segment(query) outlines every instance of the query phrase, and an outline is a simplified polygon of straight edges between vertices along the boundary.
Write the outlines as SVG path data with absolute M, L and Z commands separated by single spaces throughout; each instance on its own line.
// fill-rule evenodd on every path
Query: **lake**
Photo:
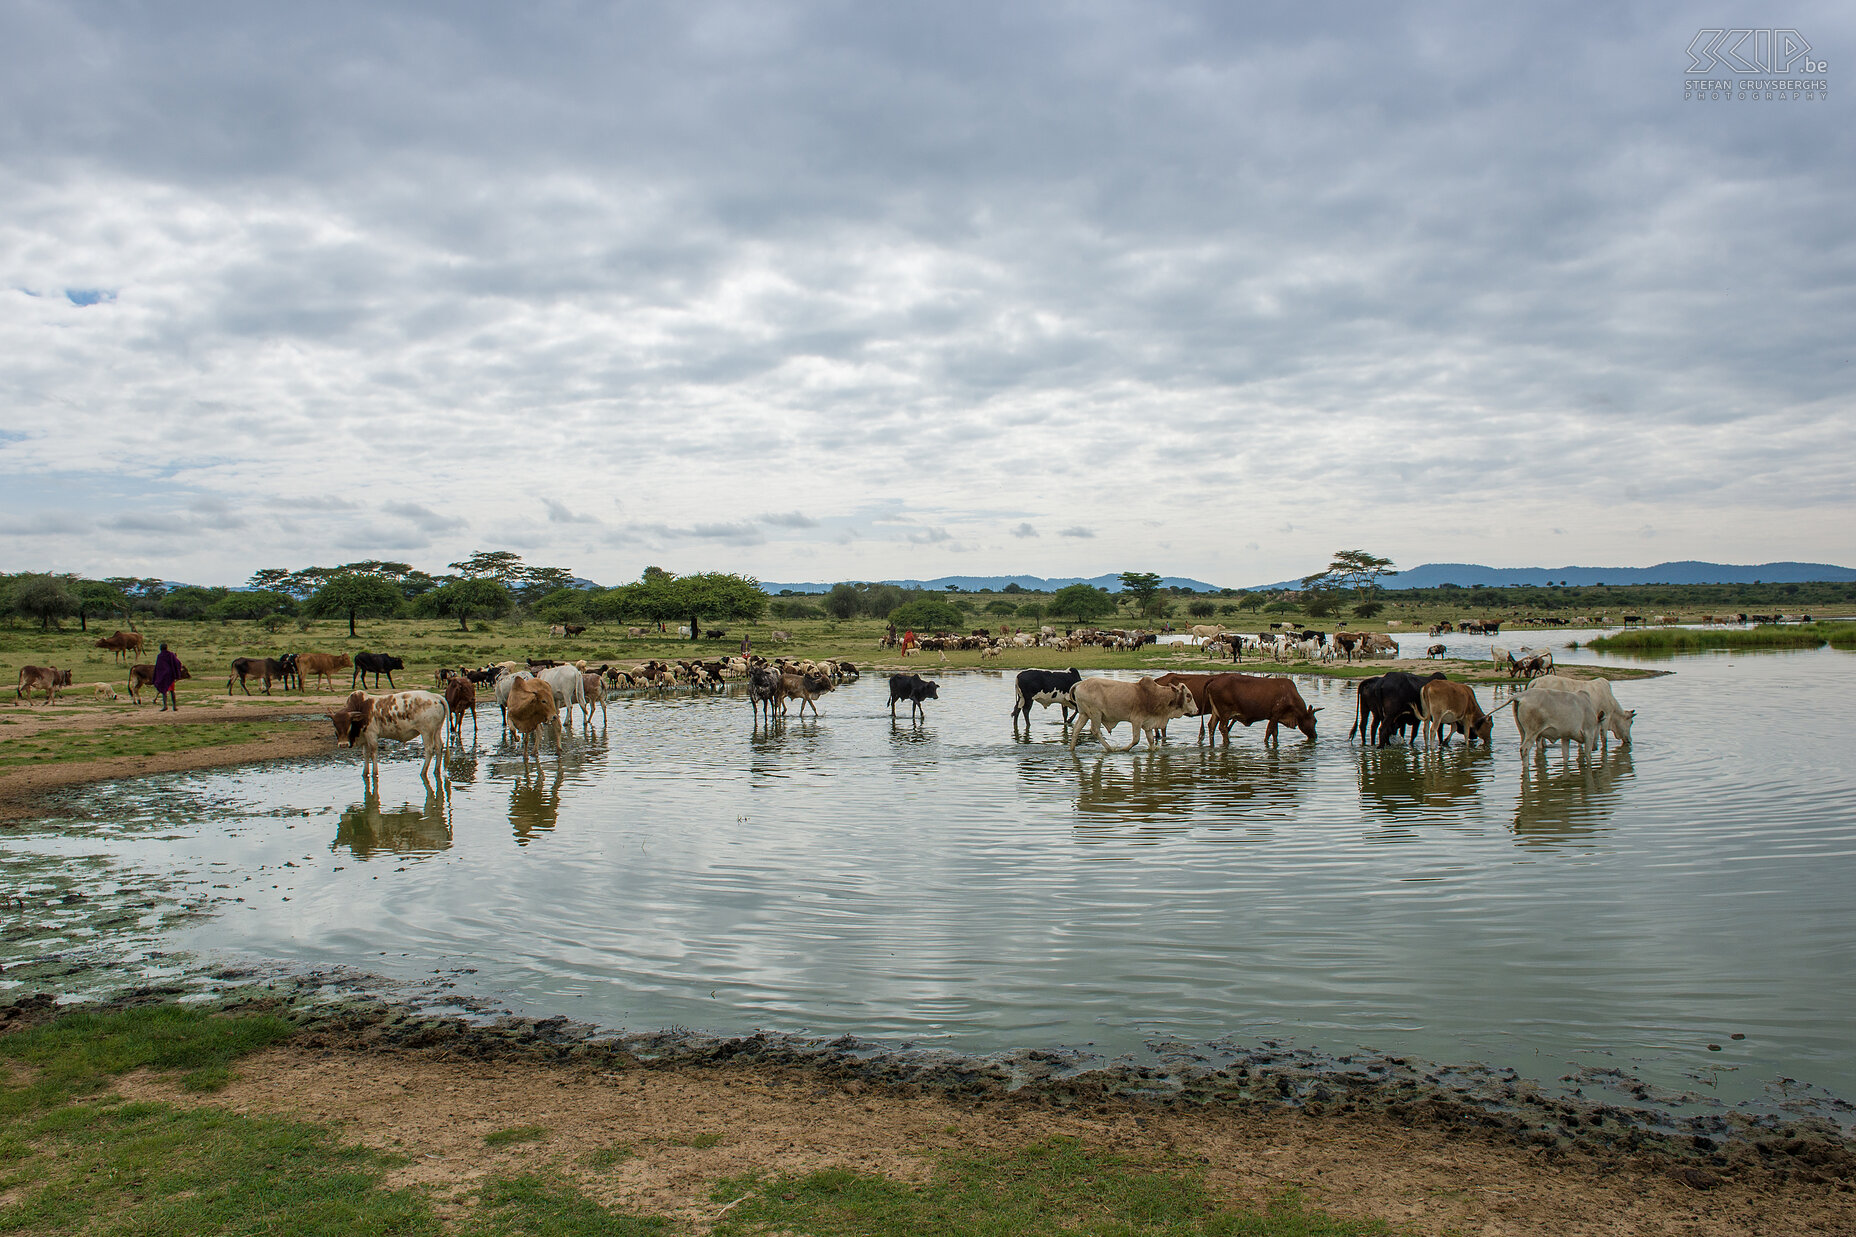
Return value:
M 1638 711 L 1632 749 L 1522 763 L 1510 714 L 1498 717 L 1494 750 L 1366 750 L 1347 742 L 1352 683 L 1298 679 L 1309 703 L 1324 706 L 1319 741 L 1236 729 L 1230 750 L 1197 747 L 1195 719 L 1177 719 L 1162 750 L 1104 754 L 1090 739 L 1069 753 L 1053 709 L 1013 736 L 1009 674 L 948 674 L 923 723 L 889 719 L 884 681 L 873 675 L 824 697 L 821 717 L 756 727 L 739 695 L 622 699 L 536 772 L 495 741 L 495 706 L 475 755 L 451 754 L 449 793 L 422 788 L 412 747 L 386 749 L 380 797 L 363 794 L 357 755 L 143 779 L 87 791 L 80 806 L 106 825 L 15 830 L 8 850 L 106 855 L 127 874 L 183 874 L 211 899 L 210 912 L 162 938 L 162 951 L 356 968 L 398 979 L 445 978 L 520 1013 L 567 1015 L 611 1027 L 842 1032 L 968 1052 L 1051 1045 L 1138 1056 L 1151 1042 L 1277 1039 L 1338 1054 L 1364 1046 L 1444 1063 L 1482 1062 L 1587 1093 L 1615 1068 L 1660 1087 L 1765 1108 L 1823 1092 L 1856 1097 L 1856 775 L 1847 720 L 1856 656 L 1828 650 L 1664 659 L 1676 675 L 1617 684 L 1619 700 Z M 131 961 L 124 973 L 168 973 L 172 960 Z M 1497 639 L 1557 646 L 1585 632 Z M 1476 656 L 1490 641 L 1457 637 L 1451 653 Z M 1614 660 L 1560 649 L 1562 662 Z M 1486 707 L 1506 690 L 1478 688 Z

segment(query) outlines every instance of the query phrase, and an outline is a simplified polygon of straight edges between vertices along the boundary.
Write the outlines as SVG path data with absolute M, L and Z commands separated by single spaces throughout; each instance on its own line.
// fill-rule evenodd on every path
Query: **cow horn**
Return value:
M 1323 710 L 1326 706 L 1315 706 L 1310 709 L 1310 713 L 1317 713 Z

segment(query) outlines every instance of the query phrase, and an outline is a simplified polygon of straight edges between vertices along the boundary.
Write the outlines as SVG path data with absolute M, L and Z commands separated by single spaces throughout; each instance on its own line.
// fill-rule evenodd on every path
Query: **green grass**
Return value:
M 179 1006 L 163 1005 L 105 1013 L 79 1012 L 68 1014 L 47 1025 L 0 1037 L 0 1058 L 31 1067 L 34 1078 L 28 1086 L 9 1088 L 0 1102 L 0 1111 L 13 1113 L 97 1091 L 112 1077 L 141 1067 L 182 1073 L 182 1083 L 193 1089 L 211 1089 L 225 1082 L 232 1059 L 287 1038 L 295 1032 L 290 1023 L 270 1016 L 218 1017 Z
M 536 1125 L 524 1125 L 494 1131 L 484 1136 L 485 1145 L 492 1147 L 500 1147 L 527 1142 L 541 1141 L 547 1137 L 548 1131 L 543 1127 Z
M 949 1237 L 1060 1234 L 1069 1237 L 1353 1237 L 1389 1232 L 1383 1224 L 1343 1222 L 1307 1209 L 1294 1194 L 1286 1195 L 1265 1212 L 1234 1212 L 1217 1207 L 1197 1175 L 1187 1170 L 1150 1167 L 1087 1147 L 1072 1139 L 1054 1139 L 1002 1155 L 948 1157 L 927 1184 L 916 1185 L 838 1168 L 800 1175 L 723 1180 L 711 1196 L 720 1205 L 734 1204 L 713 1230 L 718 1236 L 790 1232 L 829 1237 L 902 1237 L 930 1233 Z
M 0 768 L 55 762 L 100 760 L 126 756 L 150 756 L 200 748 L 255 743 L 287 731 L 296 733 L 301 727 L 297 723 L 212 721 L 166 725 L 126 727 L 114 730 L 74 730 L 46 729 L 29 736 L 10 740 L 0 758 Z
M 1763 625 L 1748 629 L 1641 628 L 1591 640 L 1589 647 L 1599 652 L 1626 653 L 1654 656 L 1713 650 L 1752 650 L 1815 649 L 1827 644 L 1840 649 L 1856 649 L 1856 624 L 1819 622 L 1799 625 Z

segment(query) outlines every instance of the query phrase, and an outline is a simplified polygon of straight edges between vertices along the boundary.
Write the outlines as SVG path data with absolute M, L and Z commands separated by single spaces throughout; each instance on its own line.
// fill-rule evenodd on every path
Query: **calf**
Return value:
M 600 710 L 603 724 L 608 721 L 605 679 L 601 671 L 583 671 L 582 676 L 582 700 L 583 728 L 589 725 L 595 706 Z
M 450 730 L 461 740 L 461 721 L 467 711 L 473 724 L 473 739 L 478 735 L 478 725 L 475 715 L 477 697 L 475 684 L 462 675 L 453 677 L 446 682 L 443 695 L 447 705 Z
M 1063 725 L 1068 726 L 1075 709 L 1069 693 L 1082 679 L 1081 672 L 1072 667 L 1060 672 L 1035 669 L 1021 671 L 1015 678 L 1012 718 L 1015 727 L 1021 712 L 1028 727 L 1029 710 L 1033 701 L 1045 709 L 1054 703 L 1059 706 Z
M 889 680 L 889 708 L 893 719 L 895 715 L 895 705 L 900 701 L 909 701 L 911 708 L 911 719 L 914 719 L 918 710 L 925 721 L 925 700 L 938 698 L 938 682 L 922 679 L 918 674 L 912 673 L 907 675 L 892 675 Z
M 781 674 L 762 665 L 749 668 L 747 687 L 751 708 L 757 721 L 761 718 L 763 711 L 767 721 L 771 722 L 777 704 Z
M 72 671 L 54 668 L 28 665 L 21 668 L 15 699 L 25 698 L 29 704 L 32 691 L 43 690 L 46 694 L 45 705 L 49 704 L 61 688 L 68 687 L 72 685 Z
M 150 663 L 131 665 L 126 689 L 136 704 L 140 703 L 139 691 L 144 686 L 153 686 L 155 667 Z M 183 665 L 178 672 L 177 681 L 191 678 L 190 674 Z
M 381 738 L 403 742 L 418 737 L 422 744 L 421 778 L 426 779 L 428 769 L 436 763 L 441 781 L 444 774 L 440 736 L 450 712 L 445 700 L 427 691 L 409 690 L 371 697 L 360 691 L 351 693 L 344 708 L 328 713 L 334 724 L 338 746 L 362 744 L 364 781 L 370 768 L 377 780 L 379 772 L 378 745 Z
M 811 706 L 814 716 L 818 716 L 816 701 L 818 697 L 834 689 L 828 675 L 820 674 L 804 674 L 788 671 L 780 674 L 773 703 L 784 713 L 786 699 L 797 698 L 801 700 L 800 710 L 802 717 L 807 705 Z
M 1429 645 L 1426 651 L 1426 659 L 1443 659 L 1446 653 L 1446 646 L 1440 642 Z
M 351 690 L 358 679 L 372 673 L 375 679 L 374 686 L 378 688 L 380 675 L 385 673 L 390 688 L 394 686 L 391 672 L 405 668 L 402 659 L 393 655 L 362 652 L 355 655 L 351 684 Z
M 1425 747 L 1429 747 L 1435 737 L 1440 746 L 1447 746 L 1449 736 L 1444 734 L 1443 729 L 1447 723 L 1464 733 L 1466 745 L 1478 739 L 1492 745 L 1493 717 L 1483 712 L 1471 688 L 1466 684 L 1441 680 L 1424 683 L 1420 691 L 1421 717 L 1425 731 Z

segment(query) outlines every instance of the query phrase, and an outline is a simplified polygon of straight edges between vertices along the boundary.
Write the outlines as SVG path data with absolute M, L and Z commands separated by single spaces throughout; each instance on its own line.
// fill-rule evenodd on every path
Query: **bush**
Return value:
M 1191 603 L 1187 609 L 1190 616 L 1198 618 L 1207 618 L 1212 617 L 1217 613 L 1218 607 L 1212 601 L 1200 600 Z
M 1372 619 L 1381 613 L 1384 609 L 1384 604 L 1377 601 L 1364 601 L 1353 607 L 1352 613 L 1354 617 L 1362 619 Z

